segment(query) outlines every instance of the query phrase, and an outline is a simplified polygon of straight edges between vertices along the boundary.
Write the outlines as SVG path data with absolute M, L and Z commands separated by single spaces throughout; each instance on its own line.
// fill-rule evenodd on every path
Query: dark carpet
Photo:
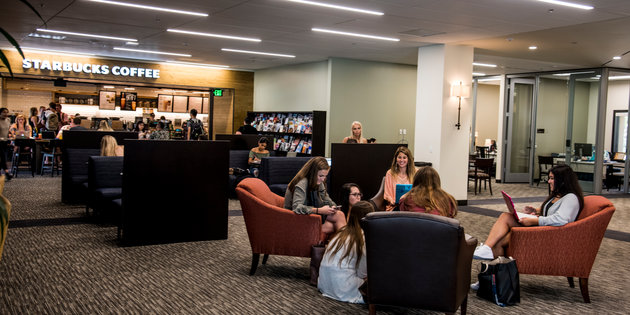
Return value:
M 116 227 L 92 222 L 85 218 L 85 209 L 80 206 L 67 206 L 60 203 L 60 178 L 17 178 L 6 184 L 5 194 L 14 205 L 5 249 L 0 265 L 0 314 L 117 314 L 121 313 L 186 314 L 367 314 L 367 306 L 339 302 L 322 297 L 315 288 L 308 284 L 308 259 L 302 258 L 271 256 L 266 266 L 260 266 L 255 276 L 248 276 L 251 254 L 243 219 L 239 210 L 231 206 L 229 221 L 229 236 L 227 240 L 130 247 L 119 247 L 116 240 Z M 627 314 L 630 307 L 630 273 L 627 268 L 630 257 L 630 243 L 605 237 L 589 280 L 592 304 L 583 304 L 579 288 L 569 288 L 566 278 L 558 277 L 521 275 L 521 305 L 503 308 L 469 294 L 469 314 Z M 473 211 L 459 211 L 458 218 L 468 233 L 484 240 L 495 218 Z M 435 314 L 430 312 L 400 308 L 384 307 L 378 309 L 378 314 Z M 472 274 L 476 276 L 478 263 L 474 261 Z M 484 209 L 481 203 L 474 208 Z

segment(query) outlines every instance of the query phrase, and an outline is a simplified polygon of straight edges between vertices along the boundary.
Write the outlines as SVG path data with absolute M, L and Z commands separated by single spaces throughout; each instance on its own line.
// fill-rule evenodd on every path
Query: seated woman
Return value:
M 478 246 L 474 253 L 474 258 L 490 260 L 496 257 L 504 255 L 505 248 L 509 243 L 512 227 L 534 226 L 538 225 L 545 226 L 562 226 L 575 220 L 584 206 L 584 201 L 582 189 L 579 185 L 576 175 L 568 165 L 556 165 L 550 169 L 549 174 L 548 181 L 551 193 L 538 209 L 527 205 L 524 210 L 525 213 L 536 215 L 538 217 L 524 217 L 518 222 L 511 213 L 503 212 L 493 226 L 485 243 Z
M 146 130 L 145 123 L 141 121 L 137 122 L 135 127 L 133 131 L 138 132 L 138 139 L 145 139 L 148 135 L 147 131 Z
M 105 119 L 100 121 L 99 126 L 97 130 L 98 131 L 113 131 L 113 130 L 110 126 L 107 120 Z
M 427 213 L 453 218 L 457 215 L 457 203 L 453 196 L 449 194 L 441 188 L 441 181 L 438 173 L 434 168 L 427 166 L 419 169 L 414 177 L 412 190 L 402 197 L 399 203 L 399 207 L 401 211 L 407 211 Z
M 358 201 L 350 210 L 348 224 L 339 230 L 331 240 L 328 245 L 321 262 L 319 271 L 318 286 L 319 291 L 325 296 L 340 301 L 354 303 L 365 303 L 359 290 L 359 288 L 367 278 L 367 271 L 365 242 L 363 232 L 360 226 L 360 220 L 369 213 L 374 211 L 372 205 L 366 201 Z
M 260 167 L 261 161 L 263 157 L 268 157 L 270 154 L 266 148 L 268 144 L 268 139 L 265 137 L 261 137 L 258 141 L 258 146 L 251 149 L 249 153 L 248 163 L 249 167 L 250 173 L 256 177 L 258 177 L 258 168 Z
M 8 136 L 10 139 L 23 138 L 30 138 L 32 135 L 32 130 L 31 126 L 27 123 L 26 119 L 22 114 L 16 116 L 15 122 L 9 127 L 9 131 Z M 26 151 L 30 151 L 30 147 L 24 147 L 23 149 Z M 14 147 L 14 152 L 17 152 L 19 149 L 19 147 Z
M 355 204 L 360 201 L 363 195 L 358 185 L 354 183 L 346 183 L 340 188 L 342 189 L 341 194 L 341 209 L 345 216 L 348 217 L 349 209 Z
M 100 156 L 123 156 L 124 154 L 124 150 L 123 146 L 118 145 L 116 140 L 113 136 L 109 135 L 105 135 L 101 140 L 101 151 Z
M 396 186 L 398 184 L 411 184 L 413 180 L 416 170 L 414 165 L 413 167 L 414 159 L 410 150 L 406 147 L 401 146 L 396 151 L 390 168 L 385 175 L 384 192 L 384 197 L 386 205 L 385 208 L 386 211 L 391 211 L 395 208 L 396 202 L 395 198 Z
M 167 140 L 170 138 L 169 133 L 165 128 L 164 124 L 162 121 L 158 121 L 156 125 L 156 130 L 150 134 L 149 138 L 155 140 Z
M 288 186 L 285 195 L 284 208 L 291 210 L 298 214 L 317 214 L 322 216 L 322 231 L 325 233 L 331 233 L 338 230 L 347 224 L 343 212 L 337 210 L 336 205 L 331 199 L 328 194 L 325 185 L 326 180 L 330 167 L 324 157 L 313 157 L 305 164 L 291 181 Z
M 362 137 L 362 126 L 360 122 L 358 121 L 354 121 L 351 126 L 351 136 L 343 138 L 343 143 L 367 143 L 367 139 Z M 355 141 L 350 142 L 348 141 L 353 140 Z

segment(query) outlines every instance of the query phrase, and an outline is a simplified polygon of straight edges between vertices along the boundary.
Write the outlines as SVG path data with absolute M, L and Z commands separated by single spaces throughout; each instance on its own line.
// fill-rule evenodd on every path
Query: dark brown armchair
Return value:
M 236 188 L 236 192 L 241 205 L 248 235 L 253 254 L 250 275 L 254 274 L 258 265 L 260 254 L 264 254 L 262 263 L 266 264 L 269 254 L 304 257 L 311 257 L 311 246 L 317 244 L 327 236 L 321 230 L 321 215 L 301 215 L 283 208 L 284 198 L 274 194 L 262 180 L 255 178 L 248 178 L 241 181 Z
M 370 306 L 370 314 L 375 314 L 375 305 L 391 305 L 454 313 L 461 307 L 461 314 L 465 314 L 470 283 L 472 256 L 478 240 L 471 237 L 467 239 L 463 229 L 457 220 L 429 214 L 404 212 L 379 212 L 370 214 L 360 222 L 365 233 L 367 253 L 368 285 L 368 302 Z

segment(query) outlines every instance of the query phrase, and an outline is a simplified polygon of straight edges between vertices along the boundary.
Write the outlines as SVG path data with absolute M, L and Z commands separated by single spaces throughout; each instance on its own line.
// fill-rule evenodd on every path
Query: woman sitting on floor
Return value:
M 419 169 L 414 177 L 412 190 L 400 199 L 399 206 L 401 211 L 407 211 L 427 213 L 453 218 L 457 215 L 457 203 L 453 197 L 441 188 L 441 181 L 438 173 L 434 168 L 427 166 Z
M 365 242 L 363 232 L 360 226 L 360 220 L 369 213 L 374 211 L 372 205 L 366 201 L 360 201 L 351 207 L 347 225 L 339 230 L 332 239 L 328 245 L 321 262 L 320 266 L 318 282 L 318 288 L 324 296 L 345 302 L 356 303 L 364 303 L 363 297 L 359 291 L 359 287 L 363 284 L 367 277 L 366 255 Z
M 512 227 L 534 226 L 538 225 L 545 226 L 562 226 L 575 220 L 584 206 L 583 192 L 580 186 L 576 175 L 568 165 L 557 165 L 550 169 L 548 179 L 551 193 L 538 209 L 530 206 L 526 206 L 523 212 L 537 216 L 535 217 L 523 217 L 520 221 L 516 221 L 512 213 L 503 212 L 493 226 L 485 243 L 478 246 L 474 253 L 474 258 L 490 260 L 496 257 L 504 255 L 505 248 L 509 243 Z
M 345 226 L 346 222 L 343 212 L 337 211 L 336 204 L 331 199 L 328 194 L 324 184 L 330 168 L 325 158 L 321 157 L 313 157 L 305 164 L 291 181 L 288 186 L 285 195 L 284 208 L 289 209 L 298 214 L 317 214 L 322 216 L 322 232 L 329 233 L 336 231 Z

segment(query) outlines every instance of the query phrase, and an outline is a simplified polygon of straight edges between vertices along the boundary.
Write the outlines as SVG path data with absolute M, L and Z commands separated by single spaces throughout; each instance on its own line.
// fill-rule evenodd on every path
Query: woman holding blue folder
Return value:
M 414 165 L 413 167 L 414 159 L 412 153 L 407 147 L 401 146 L 396 151 L 390 168 L 387 172 L 385 176 L 384 190 L 385 208 L 386 211 L 392 211 L 395 207 L 398 201 L 396 198 L 396 184 L 411 184 L 413 180 L 416 170 Z

